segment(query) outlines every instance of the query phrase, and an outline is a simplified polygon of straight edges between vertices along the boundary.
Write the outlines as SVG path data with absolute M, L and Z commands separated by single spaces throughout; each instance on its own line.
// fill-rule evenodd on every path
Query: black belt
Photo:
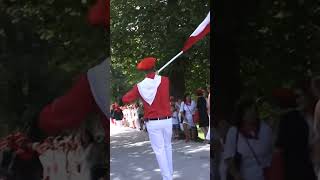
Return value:
M 171 118 L 171 116 L 164 116 L 166 117 L 152 118 L 146 118 L 143 120 L 147 122 L 148 121 L 161 120 L 165 120 Z

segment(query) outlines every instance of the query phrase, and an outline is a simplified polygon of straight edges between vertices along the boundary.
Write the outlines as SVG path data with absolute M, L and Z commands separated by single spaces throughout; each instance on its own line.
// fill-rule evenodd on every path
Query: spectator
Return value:
M 315 107 L 317 102 L 317 98 L 315 96 L 312 92 L 310 85 L 310 81 L 303 81 L 303 84 L 298 84 L 300 85 L 296 88 L 295 92 L 297 96 L 297 102 L 298 108 L 302 113 L 308 125 L 308 129 L 309 135 L 308 134 L 309 140 L 308 139 L 310 147 L 311 148 L 312 144 L 314 144 L 315 138 L 312 129 L 313 131 L 314 119 Z
M 173 137 L 174 139 L 178 139 L 179 137 L 179 130 L 180 124 L 179 126 L 178 112 L 174 105 L 171 105 L 171 111 L 173 112 L 172 116 L 173 132 Z
M 143 130 L 144 125 L 143 116 L 144 114 L 143 109 L 142 105 L 143 107 L 143 105 L 139 103 L 137 103 L 137 107 L 138 105 L 137 109 L 138 117 L 140 125 L 140 130 Z
M 123 113 L 118 104 L 115 104 L 113 114 L 113 116 L 115 120 L 117 125 L 120 126 L 121 126 L 121 121 L 123 118 Z
M 178 111 L 179 112 L 181 107 L 182 101 L 180 98 L 176 100 L 178 101 L 175 102 L 175 107 Z M 182 120 L 181 113 L 178 113 L 178 118 L 179 120 L 180 130 L 184 131 L 183 130 L 183 124 Z
M 133 118 L 134 128 L 134 129 L 138 129 L 139 128 L 140 130 L 140 125 L 138 115 L 138 109 L 136 104 L 132 105 Z
M 198 89 L 196 93 L 197 93 L 198 98 L 197 99 L 197 108 L 199 115 L 199 126 L 202 130 L 204 132 L 204 136 L 205 138 L 208 132 L 209 120 L 208 113 L 207 102 L 203 94 L 204 93 L 202 89 Z
M 275 147 L 276 145 L 276 151 L 280 151 L 282 154 L 284 162 L 284 172 L 286 180 L 298 179 L 302 179 L 315 180 L 315 175 L 314 171 L 310 157 L 309 140 L 309 132 L 308 124 L 303 115 L 297 108 L 297 102 L 296 104 L 297 96 L 291 90 L 287 89 L 279 89 L 274 95 L 277 99 L 278 105 L 283 113 L 281 116 L 279 124 L 277 137 Z
M 175 108 L 178 110 L 180 110 L 181 105 L 182 101 L 180 98 L 176 100 L 178 101 L 175 102 Z
M 186 139 L 186 142 L 189 142 L 190 138 L 190 130 L 191 132 L 191 139 L 194 140 L 195 140 L 197 136 L 196 133 L 195 129 L 196 127 L 193 121 L 193 119 L 192 115 L 194 114 L 196 106 L 195 102 L 191 100 L 191 98 L 189 94 L 185 95 L 184 100 L 181 105 L 180 110 L 181 115 L 183 119 L 183 127 Z
M 110 107 L 110 119 L 112 124 L 116 125 L 115 119 L 114 118 L 114 114 L 115 106 L 113 103 Z
M 227 134 L 226 141 L 224 149 L 224 157 L 227 167 L 228 171 L 232 177 L 237 180 L 264 180 L 264 168 L 270 165 L 272 154 L 272 132 L 270 127 L 264 122 L 259 119 L 258 115 L 258 111 L 254 100 L 250 98 L 243 100 L 238 104 L 235 115 L 236 125 L 230 128 Z M 239 166 L 237 169 L 237 163 L 236 159 L 238 152 L 241 157 L 241 161 L 239 162 Z M 222 180 L 226 179 L 226 176 L 222 176 Z
M 175 98 L 172 96 L 170 96 L 170 106 L 173 105 L 175 105 Z

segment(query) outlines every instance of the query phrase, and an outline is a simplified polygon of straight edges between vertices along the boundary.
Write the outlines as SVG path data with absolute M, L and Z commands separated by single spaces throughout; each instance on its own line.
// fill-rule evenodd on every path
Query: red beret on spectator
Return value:
M 143 59 L 138 63 L 137 68 L 138 70 L 143 71 L 150 70 L 155 67 L 155 64 L 157 59 L 153 57 L 147 57 Z
M 294 92 L 293 90 L 286 88 L 280 88 L 273 90 L 272 95 L 276 100 L 279 104 L 279 105 L 287 107 L 291 107 L 296 105 L 296 100 L 297 96 Z

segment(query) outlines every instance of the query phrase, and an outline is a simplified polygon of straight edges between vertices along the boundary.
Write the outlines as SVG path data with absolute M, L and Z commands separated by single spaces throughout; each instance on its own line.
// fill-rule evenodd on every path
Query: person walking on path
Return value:
M 172 151 L 172 146 L 171 142 L 172 134 L 172 118 L 171 120 L 172 113 L 170 109 L 169 85 L 169 81 L 168 77 L 160 76 L 156 74 L 154 69 L 156 61 L 156 58 L 150 57 L 142 59 L 139 64 L 138 62 L 137 69 L 146 73 L 146 77 L 144 80 L 134 86 L 128 93 L 123 96 L 122 101 L 127 104 L 132 102 L 139 98 L 141 98 L 143 102 L 144 112 L 144 119 L 147 129 L 152 148 L 156 156 L 161 172 L 163 180 L 172 180 L 173 174 Z

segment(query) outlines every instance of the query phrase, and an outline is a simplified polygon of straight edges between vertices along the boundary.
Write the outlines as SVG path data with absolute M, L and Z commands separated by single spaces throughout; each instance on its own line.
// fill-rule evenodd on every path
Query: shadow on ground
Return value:
M 120 132 L 115 133 L 111 135 L 110 143 L 111 147 L 111 155 L 110 159 L 111 165 L 111 171 L 110 176 L 112 180 L 161 180 L 160 170 L 158 167 L 156 159 L 151 147 L 147 133 L 142 131 L 138 131 L 127 128 L 122 128 Z M 209 162 L 210 155 L 209 154 L 209 145 L 201 143 L 186 143 L 182 140 L 172 141 L 173 149 L 174 179 L 175 180 L 208 180 L 210 167 Z

